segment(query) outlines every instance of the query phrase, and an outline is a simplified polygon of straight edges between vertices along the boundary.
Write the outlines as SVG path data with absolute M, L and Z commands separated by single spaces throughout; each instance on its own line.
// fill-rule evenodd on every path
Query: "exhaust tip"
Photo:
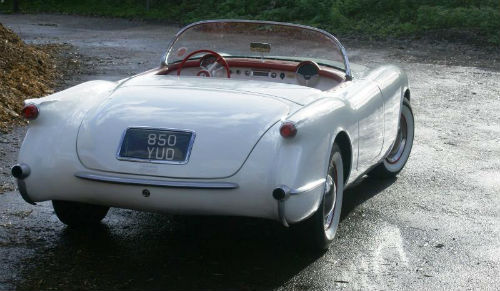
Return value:
M 280 188 L 277 188 L 273 190 L 272 194 L 274 199 L 279 200 L 283 200 L 286 196 L 286 191 L 284 189 Z
M 30 169 L 28 165 L 24 164 L 16 164 L 11 168 L 11 172 L 12 176 L 18 179 L 23 179 L 29 176 L 30 172 Z

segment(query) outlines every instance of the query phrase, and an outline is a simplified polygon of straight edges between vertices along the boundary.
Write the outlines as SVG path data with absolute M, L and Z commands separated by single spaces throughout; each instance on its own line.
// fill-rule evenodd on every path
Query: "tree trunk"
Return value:
M 19 8 L 19 0 L 13 0 L 13 11 L 17 13 L 17 11 L 18 13 L 20 9 Z

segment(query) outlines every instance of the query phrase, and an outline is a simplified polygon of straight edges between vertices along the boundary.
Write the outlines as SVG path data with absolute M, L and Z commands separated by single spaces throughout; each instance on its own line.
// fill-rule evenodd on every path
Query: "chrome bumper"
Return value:
M 278 211 L 279 221 L 286 227 L 290 226 L 286 218 L 285 211 L 285 202 L 289 197 L 302 194 L 305 194 L 314 190 L 321 186 L 325 186 L 326 179 L 322 178 L 312 182 L 308 183 L 307 184 L 295 189 L 291 189 L 291 188 L 285 185 L 281 185 L 273 190 L 273 197 L 277 200 L 278 206 Z
M 171 188 L 205 189 L 235 189 L 239 187 L 239 185 L 235 183 L 227 182 L 183 181 L 175 181 L 152 179 L 121 177 L 97 174 L 86 172 L 78 172 L 73 175 L 79 178 L 93 181 L 110 183 L 119 184 L 136 185 L 149 186 Z

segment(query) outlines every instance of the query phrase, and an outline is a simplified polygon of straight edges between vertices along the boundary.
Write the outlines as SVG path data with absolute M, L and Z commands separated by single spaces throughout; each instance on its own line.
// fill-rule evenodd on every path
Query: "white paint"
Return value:
M 78 201 L 144 210 L 178 213 L 239 215 L 277 219 L 277 205 L 271 194 L 275 186 L 282 185 L 297 188 L 325 177 L 332 144 L 341 131 L 347 134 L 352 144 L 351 182 L 364 173 L 369 167 L 382 160 L 392 144 L 401 106 L 383 106 L 387 104 L 401 104 L 402 95 L 407 85 L 406 76 L 397 67 L 385 66 L 373 71 L 356 74 L 358 78 L 326 91 L 296 85 L 261 81 L 187 77 L 158 76 L 153 71 L 119 82 L 94 81 L 85 83 L 47 97 L 26 101 L 39 105 L 40 117 L 31 123 L 19 154 L 19 162 L 29 164 L 32 174 L 25 180 L 30 197 L 36 202 L 55 199 Z M 115 156 L 124 130 L 132 126 L 187 129 L 197 132 L 189 163 L 182 165 L 137 163 L 117 160 Z M 118 177 L 128 177 L 196 181 L 225 181 L 239 184 L 239 189 L 210 191 L 205 190 L 153 188 L 149 199 L 141 196 L 142 186 L 107 184 L 82 180 L 73 176 L 78 171 L 112 174 Z M 288 222 L 296 222 L 316 211 L 321 199 L 322 187 L 287 199 L 286 212 Z M 281 121 L 295 122 L 299 132 L 293 139 L 284 139 L 278 134 Z M 403 252 L 398 250 L 404 262 Z

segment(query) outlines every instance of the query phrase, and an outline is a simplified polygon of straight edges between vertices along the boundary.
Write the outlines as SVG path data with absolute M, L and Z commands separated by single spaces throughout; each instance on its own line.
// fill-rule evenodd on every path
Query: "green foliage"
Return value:
M 438 29 L 464 29 L 486 37 L 490 43 L 500 44 L 500 0 L 494 0 L 208 0 L 200 1 L 176 0 L 150 0 L 150 9 L 146 11 L 146 0 L 19 0 L 23 12 L 55 12 L 62 13 L 165 20 L 172 22 L 188 23 L 204 19 L 230 18 L 261 19 L 301 23 L 320 27 L 336 33 L 354 33 L 375 36 L 403 36 Z M 0 4 L 0 11 L 9 12 L 12 6 L 12 0 L 7 0 L 4 4 Z

